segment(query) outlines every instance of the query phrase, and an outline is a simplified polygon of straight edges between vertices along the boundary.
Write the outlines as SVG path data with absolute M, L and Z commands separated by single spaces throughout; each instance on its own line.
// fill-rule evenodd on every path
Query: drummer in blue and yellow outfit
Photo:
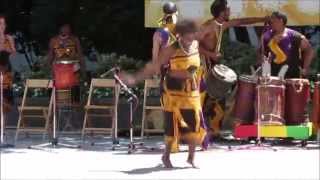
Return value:
M 169 68 L 164 78 L 164 87 L 163 100 L 165 115 L 165 141 L 166 147 L 162 159 L 163 163 L 168 169 L 173 167 L 170 160 L 170 154 L 173 144 L 178 143 L 178 138 L 187 141 L 189 148 L 189 153 L 187 161 L 190 164 L 194 167 L 194 158 L 195 148 L 197 144 L 201 144 L 205 136 L 206 132 L 203 127 L 203 120 L 202 109 L 200 99 L 200 84 L 201 78 L 200 73 L 200 58 L 198 50 L 198 42 L 196 39 L 196 34 L 198 31 L 198 26 L 193 20 L 184 20 L 178 22 L 175 29 L 178 39 L 173 44 L 161 51 L 160 55 L 158 60 L 147 64 L 143 70 L 134 75 L 121 75 L 128 84 L 135 84 L 140 81 L 153 74 L 159 73 L 162 65 L 169 64 Z

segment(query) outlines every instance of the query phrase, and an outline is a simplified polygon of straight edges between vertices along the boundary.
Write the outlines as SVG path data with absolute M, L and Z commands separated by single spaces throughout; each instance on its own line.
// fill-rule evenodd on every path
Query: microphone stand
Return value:
M 3 76 L 3 72 L 0 72 L 0 82 L 1 80 L 0 85 L 1 86 L 0 89 L 1 98 L 0 96 L 1 102 L 0 112 L 1 120 L 0 141 L 0 149 L 3 148 L 8 148 L 15 147 L 11 144 L 6 144 L 4 141 L 4 133 L 5 127 L 4 118 L 3 103 L 4 105 L 3 96 L 3 80 L 4 80 Z
M 116 81 L 120 86 L 129 96 L 128 100 L 127 101 L 129 104 L 129 122 L 130 140 L 128 146 L 128 154 L 131 154 L 137 150 L 138 150 L 138 146 L 142 149 L 147 149 L 145 150 L 149 149 L 143 146 L 145 144 L 142 142 L 134 142 L 133 133 L 134 133 L 133 114 L 137 108 L 139 103 L 139 99 L 138 98 L 127 86 L 119 77 L 117 74 L 119 72 L 114 72 L 113 76 Z M 133 107 L 133 105 L 135 102 L 135 107 Z

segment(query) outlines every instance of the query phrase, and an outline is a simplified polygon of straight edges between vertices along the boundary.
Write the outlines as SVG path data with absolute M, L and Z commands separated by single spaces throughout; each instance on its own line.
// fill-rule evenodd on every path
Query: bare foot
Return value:
M 198 168 L 194 163 L 194 161 L 190 158 L 188 158 L 187 163 L 189 163 L 192 167 L 193 168 L 198 169 Z
M 167 168 L 173 168 L 173 164 L 172 166 L 170 159 L 164 156 L 162 156 L 162 159 L 161 157 L 164 167 Z

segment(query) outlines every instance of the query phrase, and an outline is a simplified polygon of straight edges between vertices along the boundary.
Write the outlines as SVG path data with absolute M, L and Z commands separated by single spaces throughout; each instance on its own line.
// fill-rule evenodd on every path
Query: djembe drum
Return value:
M 254 106 L 256 91 L 257 78 L 247 75 L 241 75 L 239 78 L 236 97 L 235 104 L 233 112 L 234 117 L 240 120 L 241 124 L 252 124 L 254 121 L 254 116 L 255 118 L 254 111 Z
M 210 97 L 215 99 L 218 100 L 225 98 L 230 90 L 232 86 L 236 81 L 237 80 L 237 76 L 235 72 L 233 70 L 226 66 L 221 64 L 217 64 L 219 65 L 216 65 L 206 73 L 206 84 L 207 92 Z
M 285 109 L 285 116 L 286 124 L 289 125 L 298 125 L 306 122 L 308 117 L 307 115 L 307 111 L 306 109 L 310 94 L 310 84 L 308 79 L 286 79 L 286 88 Z
M 59 104 L 70 104 L 74 103 L 73 93 L 72 91 L 73 87 L 79 84 L 79 78 L 77 74 L 77 65 L 79 61 L 63 60 L 65 61 L 56 61 L 53 66 L 53 71 L 55 83 L 56 93 L 56 102 Z
M 256 90 L 256 107 L 255 111 L 256 117 L 256 122 L 260 120 L 260 125 L 282 125 L 284 124 L 285 102 L 285 86 L 284 81 L 280 79 L 277 77 L 260 77 L 258 83 Z
M 76 77 L 75 70 L 75 61 L 58 61 L 54 63 L 53 68 L 54 72 L 55 88 L 57 89 L 61 89 L 70 88 L 74 86 L 79 83 L 79 81 Z

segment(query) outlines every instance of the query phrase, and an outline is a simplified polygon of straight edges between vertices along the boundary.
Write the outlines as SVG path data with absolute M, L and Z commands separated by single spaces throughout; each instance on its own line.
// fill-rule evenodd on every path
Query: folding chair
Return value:
M 162 108 L 160 103 L 156 105 L 154 104 L 147 103 L 148 98 L 148 94 L 149 94 L 151 89 L 155 89 L 155 88 L 159 89 L 159 79 L 149 79 L 145 80 L 144 92 L 143 109 L 142 119 L 141 132 L 141 138 L 145 137 L 144 136 L 144 133 L 148 134 L 151 133 L 162 133 L 164 132 L 163 128 L 150 128 L 147 126 L 146 115 L 147 111 L 154 110 L 162 111 Z
M 84 140 L 85 135 L 89 130 L 91 133 L 96 132 L 102 134 L 111 134 L 116 141 L 117 139 L 117 109 L 119 97 L 120 89 L 119 85 L 112 79 L 92 79 L 91 82 L 87 103 L 85 106 L 85 113 L 82 132 L 82 140 Z M 112 103 L 110 104 L 99 105 L 92 102 L 93 100 L 94 89 L 96 89 L 97 88 L 111 88 L 115 91 L 113 91 L 113 96 Z M 90 117 L 100 117 L 106 118 L 111 117 L 112 121 L 112 126 L 111 128 L 103 127 L 93 127 L 92 121 Z M 98 111 L 103 113 L 98 113 L 93 111 Z
M 48 133 L 49 129 L 49 119 L 52 113 L 52 100 L 53 100 L 51 91 L 49 97 L 50 97 L 49 104 L 47 105 L 29 105 L 27 102 L 29 98 L 28 97 L 28 92 L 32 89 L 38 88 L 39 89 L 51 89 L 52 87 L 52 82 L 51 80 L 43 79 L 27 79 L 26 81 L 24 93 L 22 101 L 21 106 L 18 107 L 19 115 L 18 123 L 17 125 L 15 139 L 15 143 L 18 139 L 18 136 L 20 132 L 43 132 L 43 137 L 45 137 L 45 133 Z M 26 126 L 26 120 L 28 117 L 28 122 L 35 120 L 29 118 L 34 118 L 43 119 L 44 121 L 44 127 L 38 127 Z

